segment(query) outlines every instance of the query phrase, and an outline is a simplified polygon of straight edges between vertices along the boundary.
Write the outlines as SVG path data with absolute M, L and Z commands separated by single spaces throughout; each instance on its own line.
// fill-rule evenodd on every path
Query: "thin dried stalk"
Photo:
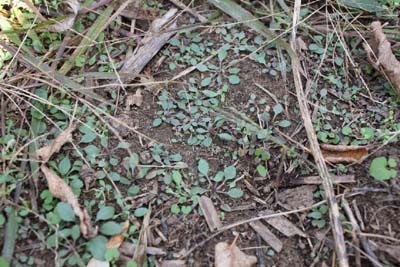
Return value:
M 325 163 L 312 122 L 309 109 L 307 105 L 307 100 L 304 93 L 300 71 L 300 63 L 297 56 L 291 56 L 293 75 L 299 106 L 304 124 L 310 144 L 311 151 L 314 157 L 319 174 L 322 179 L 322 183 L 324 188 L 327 202 L 328 203 L 330 218 L 335 245 L 335 249 L 339 262 L 339 266 L 344 267 L 348 267 L 349 265 L 341 222 L 339 216 L 339 208 L 334 193 L 332 181 L 327 167 Z M 295 0 L 295 6 L 293 18 L 293 25 L 297 25 L 299 18 L 301 4 L 301 0 Z M 291 46 L 293 54 L 296 52 L 296 27 L 293 27 Z

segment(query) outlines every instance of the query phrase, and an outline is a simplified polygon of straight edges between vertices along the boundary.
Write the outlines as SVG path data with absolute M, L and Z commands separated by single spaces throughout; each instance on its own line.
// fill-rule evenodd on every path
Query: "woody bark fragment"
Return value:
M 134 55 L 126 60 L 125 64 L 122 68 L 121 72 L 127 72 L 140 73 L 147 64 L 158 52 L 167 42 L 175 33 L 175 29 L 177 28 L 177 24 L 173 20 L 174 17 L 178 9 L 170 9 L 164 16 L 158 19 L 154 20 L 147 35 L 143 40 L 144 45 L 140 47 Z

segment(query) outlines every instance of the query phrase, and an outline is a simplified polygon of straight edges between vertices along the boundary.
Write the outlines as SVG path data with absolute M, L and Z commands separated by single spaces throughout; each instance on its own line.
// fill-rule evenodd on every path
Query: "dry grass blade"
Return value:
M 369 59 L 374 67 L 378 70 L 384 73 L 388 78 L 392 84 L 398 94 L 400 95 L 400 62 L 396 58 L 393 53 L 391 49 L 391 45 L 387 38 L 382 29 L 383 27 L 379 21 L 374 21 L 376 22 L 371 23 L 371 28 L 373 32 L 373 38 L 371 41 L 370 45 L 364 43 L 364 47 L 367 53 Z M 373 59 L 376 58 L 376 60 Z
M 53 154 L 58 152 L 64 144 L 68 142 L 72 142 L 72 132 L 76 129 L 76 125 L 74 124 L 70 124 L 70 126 L 58 135 L 58 137 L 51 142 L 52 143 L 48 145 L 41 148 L 36 151 L 36 155 L 38 159 L 44 162 L 46 162 L 51 158 Z
M 324 158 L 327 162 L 334 163 L 351 163 L 360 162 L 364 160 L 368 155 L 368 147 L 358 146 L 333 145 L 323 144 L 320 146 L 322 154 Z
M 113 8 L 110 6 L 105 9 L 106 10 L 101 11 L 97 20 L 93 23 L 85 37 L 82 40 L 78 47 L 69 58 L 62 66 L 59 71 L 62 74 L 66 74 L 75 66 L 75 62 L 76 58 L 84 54 L 88 48 L 96 39 L 101 32 L 108 26 L 107 22 L 109 18 L 113 11 Z
M 42 62 L 42 60 L 27 53 L 24 53 L 1 41 L 0 42 L 0 46 L 9 52 L 20 60 L 24 64 L 35 69 L 41 73 L 44 77 L 48 77 L 51 81 L 55 82 L 62 87 L 58 87 L 55 85 L 51 84 L 51 82 L 45 82 L 50 84 L 54 87 L 61 89 L 59 90 L 69 91 L 62 88 L 65 88 L 77 92 L 81 93 L 87 96 L 105 103 L 112 105 L 112 103 L 95 93 L 91 91 L 83 89 L 81 85 L 77 83 L 68 77 L 65 76 L 58 72 L 53 71 L 50 66 Z
M 355 217 L 351 209 L 349 204 L 345 198 L 343 198 L 342 201 L 343 207 L 346 214 L 349 219 L 352 226 L 352 228 L 356 236 L 360 240 L 365 252 L 367 253 L 372 260 L 373 265 L 376 267 L 380 267 L 384 266 L 378 261 L 376 254 L 373 251 L 371 247 L 368 239 L 364 236 L 360 235 L 361 231 L 360 226 L 359 226 Z
M 150 222 L 151 208 L 149 208 L 143 220 L 137 246 L 136 246 L 133 258 L 139 266 L 144 266 L 147 256 L 147 237 L 148 237 L 147 233 L 149 226 Z
M 335 249 L 338 258 L 339 266 L 344 267 L 348 267 L 349 265 L 344 238 L 342 225 L 341 225 L 339 209 L 334 193 L 332 181 L 327 167 L 324 160 L 312 122 L 309 109 L 307 105 L 307 100 L 303 88 L 301 76 L 300 72 L 301 66 L 298 58 L 295 54 L 296 48 L 296 26 L 293 26 L 291 41 L 292 54 L 291 55 L 293 75 L 297 97 L 304 126 L 306 130 L 312 153 L 314 157 L 320 177 L 321 177 L 329 209 L 330 219 L 333 235 L 335 242 Z M 301 0 L 296 0 L 293 18 L 293 25 L 297 25 L 300 15 Z
M 70 187 L 54 172 L 50 169 L 42 164 L 41 169 L 47 181 L 49 189 L 53 196 L 65 202 L 69 203 L 72 207 L 75 214 L 79 217 L 80 221 L 80 228 L 81 232 L 84 237 L 94 237 L 97 233 L 97 229 L 92 228 L 90 221 L 90 217 L 87 212 L 86 209 L 81 207 L 78 202 L 77 198 Z

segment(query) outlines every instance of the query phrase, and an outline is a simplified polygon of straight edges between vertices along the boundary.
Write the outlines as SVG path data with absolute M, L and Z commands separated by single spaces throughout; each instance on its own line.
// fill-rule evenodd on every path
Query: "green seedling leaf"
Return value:
M 258 165 L 256 169 L 257 169 L 258 174 L 263 177 L 265 177 L 267 174 L 266 168 L 262 165 Z
M 203 79 L 200 84 L 202 87 L 205 87 L 210 85 L 212 80 L 212 77 L 207 77 Z
M 197 70 L 201 72 L 203 72 L 208 71 L 208 67 L 206 65 L 202 64 L 198 64 L 197 66 Z
M 92 145 L 88 145 L 88 146 L 84 148 L 84 150 L 87 155 L 87 159 L 91 162 L 93 162 L 96 158 L 99 155 L 100 151 L 96 146 Z
M 186 215 L 190 213 L 192 211 L 192 207 L 190 206 L 182 206 L 181 208 L 181 212 Z
M 367 140 L 375 138 L 374 137 L 374 129 L 372 128 L 366 127 L 368 128 L 362 128 L 361 127 L 360 132 L 364 139 L 368 139 Z
M 352 133 L 352 129 L 348 126 L 346 126 L 342 128 L 342 134 L 346 136 L 350 135 Z
M 121 233 L 122 229 L 122 226 L 116 222 L 110 221 L 105 223 L 100 227 L 100 232 L 105 235 L 111 236 L 114 235 Z
M 340 57 L 335 57 L 334 61 L 336 65 L 341 66 L 343 63 L 343 59 Z
M 176 64 L 172 62 L 170 62 L 169 65 L 169 69 L 171 70 L 175 70 L 176 66 Z
M 72 239 L 76 241 L 80 236 L 80 229 L 79 225 L 74 225 L 71 229 L 71 237 L 74 238 Z
M 132 185 L 134 186 L 129 187 L 128 192 L 127 192 L 129 196 L 134 196 L 138 194 L 140 190 L 140 187 L 136 185 Z
M 121 180 L 121 176 L 117 173 L 115 172 L 111 172 L 110 171 L 109 176 L 113 181 L 119 181 Z
M 2 256 L 0 256 L 0 267 L 9 267 L 10 265 L 6 258 L 5 258 Z
M 180 208 L 177 204 L 173 204 L 171 207 L 171 212 L 175 214 L 179 214 L 180 212 Z
M 230 190 L 229 190 L 227 194 L 232 198 L 238 199 L 236 198 L 241 198 L 243 195 L 244 194 L 242 190 L 238 188 L 234 188 Z
M 273 108 L 273 112 L 274 110 L 275 115 L 277 115 L 283 112 L 283 107 L 282 105 L 278 103 L 279 104 L 276 104 Z
M 128 162 L 127 162 L 129 167 L 132 171 L 133 172 L 139 163 L 139 155 L 136 153 L 132 153 L 132 155 L 128 158 Z
M 117 148 L 126 149 L 130 147 L 132 145 L 127 142 L 123 141 L 119 143 Z
M 61 219 L 64 221 L 71 222 L 75 221 L 75 214 L 73 210 L 71 205 L 67 203 L 63 202 L 59 202 L 56 207 L 56 211 Z
M 314 227 L 316 227 L 320 228 L 320 229 L 325 227 L 326 223 L 326 221 L 322 219 L 318 220 L 312 220 L 312 222 L 311 222 Z
M 105 220 L 111 219 L 114 215 L 115 213 L 115 211 L 114 207 L 110 206 L 102 206 L 97 213 L 96 217 L 96 221 Z
M 229 75 L 228 78 L 229 83 L 233 85 L 239 84 L 240 82 L 240 77 L 236 75 Z
M 283 121 L 279 121 L 278 125 L 283 128 L 289 127 L 291 124 L 292 123 L 288 120 L 281 120 Z
M 236 170 L 235 166 L 231 165 L 231 166 L 225 168 L 224 171 L 224 175 L 226 179 L 231 180 L 229 179 L 234 179 L 236 176 Z
M 219 135 L 218 133 L 218 137 L 222 140 L 227 141 L 231 141 L 235 138 L 231 135 L 226 133 L 221 133 Z
M 71 163 L 69 157 L 67 156 L 68 157 L 64 157 L 60 162 L 58 166 L 58 170 L 61 175 L 66 175 L 70 169 L 71 167 Z
M 397 165 L 397 163 L 394 158 L 389 157 L 388 160 L 388 166 L 392 168 L 395 168 Z
M 392 178 L 396 177 L 397 171 L 393 168 L 397 165 L 394 159 L 389 157 L 389 161 L 386 157 L 377 157 L 372 161 L 370 166 L 369 168 L 369 172 L 372 177 L 377 180 L 383 181 L 392 179 Z
M 113 261 L 118 259 L 120 255 L 118 248 L 108 248 L 106 251 L 105 256 L 105 260 L 109 262 Z M 100 267 L 102 266 L 97 266 Z
M 143 207 L 139 208 L 137 208 L 134 213 L 134 216 L 138 218 L 140 217 L 144 217 L 147 214 L 148 210 L 147 208 Z
M 314 52 L 318 54 L 323 54 L 325 50 L 320 46 L 314 43 L 313 43 L 309 45 L 309 50 Z
M 105 259 L 104 256 L 106 252 L 106 248 L 107 238 L 103 236 L 100 235 L 90 240 L 87 245 L 89 250 L 93 256 L 95 258 L 99 260 L 103 260 Z
M 216 182 L 221 182 L 224 178 L 224 172 L 220 171 L 214 176 L 213 180 Z
M 205 95 L 208 97 L 213 98 L 218 96 L 219 94 L 220 93 L 209 90 L 204 90 L 203 93 Z
M 159 118 L 155 118 L 157 119 L 153 120 L 152 125 L 153 127 L 157 127 L 161 125 L 162 124 L 162 120 Z
M 172 174 L 172 179 L 176 185 L 176 186 L 181 187 L 182 185 L 182 176 L 180 172 L 178 171 L 173 171 Z
M 321 212 L 317 211 L 312 211 L 314 212 L 310 212 L 307 216 L 310 218 L 317 219 L 321 219 L 322 217 L 322 216 Z
M 218 51 L 218 58 L 221 63 L 226 57 L 227 55 L 227 50 L 229 49 L 229 45 L 225 45 L 221 47 Z
M 207 161 L 203 159 L 200 159 L 198 163 L 198 170 L 200 173 L 201 174 L 205 176 L 208 176 L 209 169 L 209 165 Z
M 240 72 L 240 68 L 231 68 L 227 70 L 229 71 L 228 72 L 231 74 L 238 74 Z

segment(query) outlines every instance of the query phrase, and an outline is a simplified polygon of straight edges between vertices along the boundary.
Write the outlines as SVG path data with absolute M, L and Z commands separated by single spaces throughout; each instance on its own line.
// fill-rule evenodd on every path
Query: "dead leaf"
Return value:
M 368 154 L 368 148 L 364 146 L 355 146 L 335 145 L 321 144 L 320 146 L 322 154 L 325 160 L 326 161 L 332 163 L 351 163 L 360 162 L 366 158 Z
M 81 232 L 84 237 L 94 237 L 97 233 L 97 228 L 92 228 L 90 220 L 90 217 L 87 212 L 86 209 L 80 206 L 77 199 L 72 190 L 57 174 L 50 169 L 43 165 L 42 164 L 41 170 L 44 174 L 48 184 L 49 189 L 53 196 L 65 202 L 69 203 L 72 207 L 75 214 L 79 217 L 80 221 L 80 228 Z
M 135 106 L 140 107 L 142 105 L 143 101 L 143 97 L 141 93 L 141 89 L 137 89 L 134 95 L 131 95 L 127 96 L 125 104 L 126 105 L 126 109 L 129 110 L 132 105 L 137 105 Z
M 72 29 L 77 15 L 80 9 L 80 3 L 76 0 L 68 0 L 63 2 L 69 6 L 68 10 L 73 12 L 64 19 L 60 21 L 56 21 L 54 25 L 49 26 L 48 29 L 49 31 L 58 32 L 63 32 L 67 30 Z
M 205 196 L 202 196 L 197 198 L 201 209 L 208 225 L 211 231 L 213 231 L 221 227 L 222 225 L 217 212 L 210 198 L 209 198 Z
M 37 158 L 45 163 L 46 162 L 51 158 L 54 153 L 58 152 L 63 145 L 68 142 L 72 142 L 72 132 L 76 129 L 76 125 L 71 123 L 69 127 L 59 134 L 57 138 L 52 141 L 52 143 L 37 150 L 36 153 Z
M 373 32 L 373 38 L 370 42 L 370 45 L 364 43 L 364 49 L 365 49 L 369 59 L 374 67 L 386 75 L 399 95 L 400 95 L 400 62 L 396 58 L 391 49 L 391 45 L 387 38 L 382 29 L 383 27 L 379 21 L 371 22 L 371 28 Z
M 161 267 L 186 267 L 185 261 L 181 260 L 166 260 L 162 262 Z
M 85 164 L 85 166 L 84 164 L 79 172 L 79 176 L 80 174 L 81 179 L 83 179 L 85 186 L 86 191 L 88 191 L 90 188 L 90 184 L 96 179 L 95 175 L 95 171 L 92 168 Z
M 77 15 L 80 9 L 80 5 L 79 1 L 75 0 L 67 0 L 63 2 L 68 5 L 72 11 L 73 14 Z
M 283 234 L 288 237 L 292 237 L 293 236 L 298 235 L 302 237 L 307 237 L 306 234 L 295 225 L 286 218 L 287 217 L 281 216 L 277 216 L 279 217 L 274 217 L 267 219 L 265 219 L 265 221 L 277 230 Z M 262 215 L 270 215 L 275 213 L 274 211 L 270 210 L 265 210 L 260 213 Z
M 244 253 L 234 244 L 230 245 L 224 242 L 221 242 L 215 245 L 215 267 L 250 267 L 257 263 L 257 259 L 255 256 L 251 256 Z
M 279 253 L 282 249 L 283 245 L 279 238 L 274 235 L 269 229 L 267 229 L 269 228 L 259 221 L 255 221 L 250 223 L 249 224 L 257 234 L 259 234 L 264 241 L 269 245 L 277 252 Z
M 108 241 L 106 245 L 107 248 L 119 248 L 123 242 L 124 240 L 124 234 L 128 231 L 129 227 L 129 220 L 125 221 L 124 225 L 123 225 L 121 233 L 118 234 L 111 237 Z
M 150 209 L 150 206 L 143 220 L 140 233 L 139 235 L 138 244 L 137 244 L 133 258 L 136 262 L 138 266 L 143 266 L 147 256 L 146 250 L 147 248 L 147 233 L 150 222 L 151 207 Z
M 303 186 L 299 186 L 294 188 L 290 188 L 282 191 L 278 193 L 277 197 L 281 204 L 285 206 L 285 208 L 290 209 L 294 209 L 303 208 L 311 206 L 314 202 L 314 191 L 318 188 L 314 185 L 305 185 Z
M 308 50 L 308 46 L 307 45 L 301 37 L 297 37 L 296 39 L 296 43 L 297 47 L 301 50 Z

